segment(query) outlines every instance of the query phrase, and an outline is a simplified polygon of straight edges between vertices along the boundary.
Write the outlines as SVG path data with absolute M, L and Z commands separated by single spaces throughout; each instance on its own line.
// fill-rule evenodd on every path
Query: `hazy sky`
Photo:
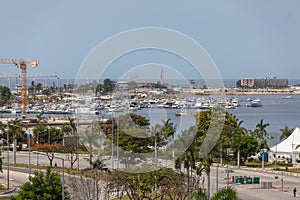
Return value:
M 160 27 L 172 29 L 183 33 L 191 37 L 204 47 L 216 64 L 223 78 L 228 78 L 238 79 L 244 77 L 280 77 L 294 79 L 300 79 L 300 67 L 299 63 L 300 53 L 300 0 L 234 0 L 184 1 L 168 0 L 158 1 L 124 0 L 118 1 L 112 0 L 108 1 L 94 0 L 54 0 L 50 1 L 30 0 L 23 1 L 9 0 L 2 0 L 0 4 L 0 21 L 1 25 L 0 34 L 0 58 L 24 58 L 30 60 L 39 59 L 41 63 L 37 69 L 30 69 L 29 73 L 42 72 L 57 72 L 61 78 L 74 78 L 81 64 L 92 49 L 110 36 L 129 29 L 144 27 Z M 108 77 L 113 78 L 122 76 L 119 69 L 124 66 L 133 67 L 149 63 L 158 63 L 169 66 L 176 65 L 183 65 L 184 73 L 188 78 L 199 78 L 185 63 L 172 56 L 156 51 L 146 51 L 131 54 L 115 63 L 107 72 Z M 14 73 L 19 71 L 11 65 L 0 65 L 0 73 Z M 160 77 L 159 69 L 153 71 L 154 76 Z

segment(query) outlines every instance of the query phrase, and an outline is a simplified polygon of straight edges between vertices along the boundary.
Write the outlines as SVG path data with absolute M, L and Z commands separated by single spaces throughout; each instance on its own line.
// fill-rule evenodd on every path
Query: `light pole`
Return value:
M 264 158 L 265 160 L 264 155 L 264 149 L 262 149 L 262 170 L 264 170 Z
M 66 199 L 64 197 L 64 158 L 62 158 L 54 156 L 54 158 L 62 160 L 62 200 Z M 47 156 L 47 154 L 45 154 L 38 152 L 32 152 L 35 154 L 39 154 L 45 156 Z
M 31 141 L 32 133 L 31 135 L 30 130 L 27 130 L 28 134 L 28 141 L 29 139 L 28 145 L 28 149 L 29 153 L 28 157 L 29 167 L 29 178 L 31 175 L 31 156 L 30 158 L 31 154 L 30 146 L 31 144 L 30 145 Z
M 39 144 L 39 134 L 43 133 L 48 131 L 48 129 L 46 129 L 41 132 L 36 133 L 38 134 L 37 137 L 37 138 L 36 142 Z M 39 164 L 39 154 L 37 154 L 37 167 Z M 38 153 L 38 150 L 37 151 Z
M 113 112 L 112 114 L 112 119 L 111 117 L 112 121 L 112 139 L 111 143 L 112 155 L 112 164 L 111 162 L 112 166 L 112 170 L 114 167 L 114 143 L 113 145 L 114 139 L 114 126 L 113 119 L 114 121 L 113 116 Z
M 48 125 L 48 144 L 50 145 L 51 144 L 50 135 L 50 127 Z
M 9 125 L 10 125 L 8 121 L 7 122 L 7 189 L 9 189 L 9 184 L 10 172 L 9 157 L 9 150 L 10 146 L 9 139 Z
M 275 153 L 275 171 L 277 171 L 277 144 L 278 146 L 277 142 L 277 138 L 276 136 L 276 140 Z
M 216 170 L 216 190 L 218 193 L 218 173 L 219 163 L 217 163 Z
M 120 120 L 118 116 L 118 129 L 117 134 L 118 132 L 117 137 L 117 169 L 119 169 L 119 141 L 120 127 Z
M 17 126 L 13 124 L 10 124 L 8 120 L 7 121 L 7 189 L 9 189 L 9 183 L 10 175 L 10 171 L 9 156 L 9 151 L 10 147 L 9 138 L 9 127 L 12 126 L 22 128 L 19 126 Z

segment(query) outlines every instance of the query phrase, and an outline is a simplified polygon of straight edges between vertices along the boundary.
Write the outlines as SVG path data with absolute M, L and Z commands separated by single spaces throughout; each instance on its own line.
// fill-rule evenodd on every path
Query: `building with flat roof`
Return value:
M 259 79 L 249 78 L 241 79 L 241 87 L 259 88 L 284 88 L 288 87 L 288 79 L 280 79 L 276 77 L 272 78 L 265 77 L 267 78 Z

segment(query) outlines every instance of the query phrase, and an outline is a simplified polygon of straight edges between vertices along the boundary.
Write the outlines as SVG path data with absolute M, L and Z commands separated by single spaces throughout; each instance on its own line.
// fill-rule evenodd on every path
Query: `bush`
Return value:
M 51 172 L 50 168 L 47 168 L 47 171 L 45 176 L 43 172 L 39 172 L 35 171 L 34 176 L 29 176 L 29 181 L 22 185 L 20 188 L 19 194 L 10 197 L 11 200 L 15 200 L 34 199 L 42 199 L 53 200 L 62 199 L 62 183 L 59 174 L 52 172 Z M 65 189 L 65 199 L 68 199 L 68 193 Z
M 225 188 L 224 188 L 220 190 L 216 193 L 215 193 L 211 199 L 212 200 L 237 200 L 237 193 L 235 189 L 231 187 L 227 187 Z
M 200 188 L 198 191 L 199 192 L 194 192 L 192 195 L 192 196 L 191 200 L 207 200 L 208 198 L 208 197 L 205 191 Z

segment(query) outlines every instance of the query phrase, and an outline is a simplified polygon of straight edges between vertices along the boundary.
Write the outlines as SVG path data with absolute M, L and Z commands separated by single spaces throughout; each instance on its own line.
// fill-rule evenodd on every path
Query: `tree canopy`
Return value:
M 11 97 L 11 92 L 9 88 L 5 86 L 0 86 L 0 106 L 6 105 L 9 101 Z
M 42 199 L 49 200 L 53 200 L 62 199 L 62 184 L 61 179 L 59 174 L 55 172 L 51 172 L 51 168 L 47 168 L 47 171 L 45 175 L 43 172 L 34 171 L 34 176 L 29 176 L 29 181 L 22 185 L 20 188 L 19 194 L 11 197 L 11 200 L 22 200 L 26 199 L 37 200 Z M 68 193 L 65 189 L 65 199 L 68 199 Z

